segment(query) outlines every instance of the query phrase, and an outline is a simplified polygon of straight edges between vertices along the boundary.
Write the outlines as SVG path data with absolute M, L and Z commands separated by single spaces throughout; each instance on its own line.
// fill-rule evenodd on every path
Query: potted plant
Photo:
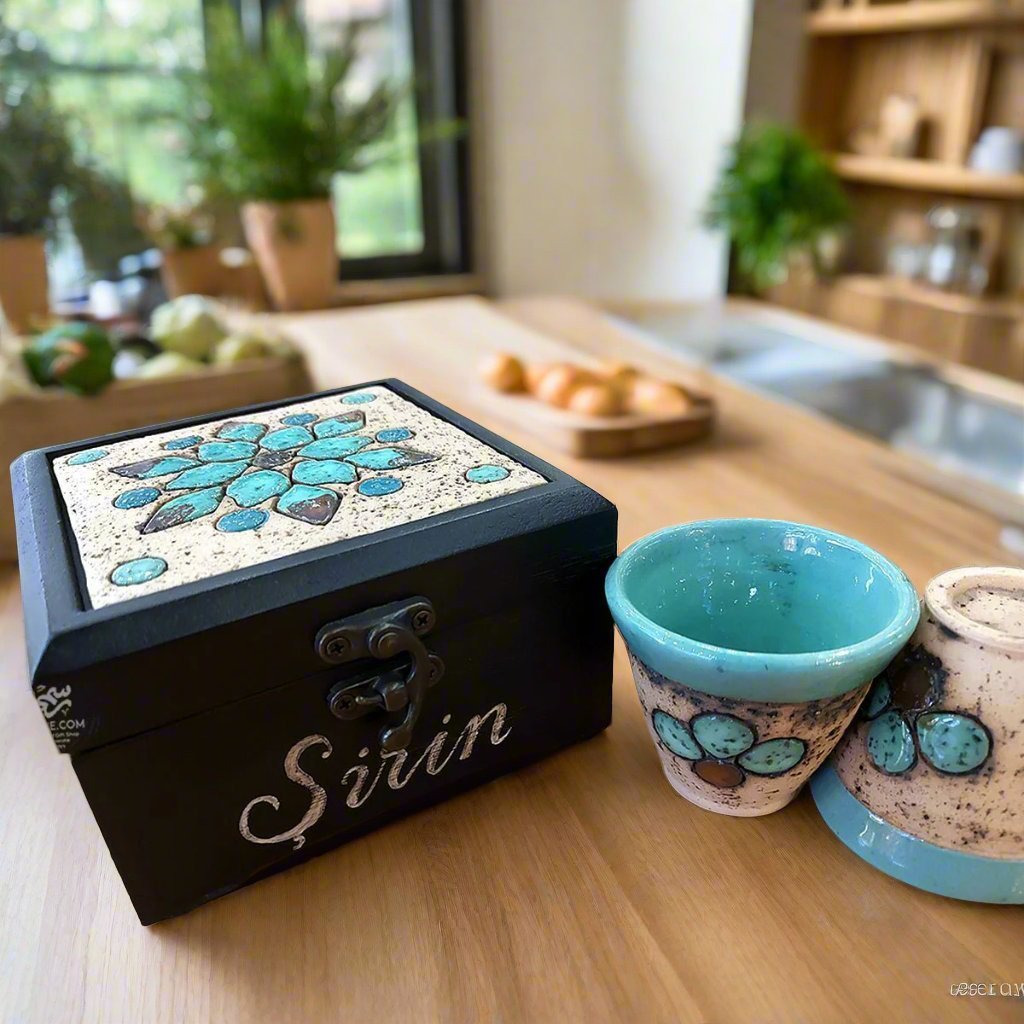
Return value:
M 212 216 L 198 202 L 180 207 L 152 206 L 146 210 L 144 216 L 144 230 L 161 252 L 161 275 L 165 290 L 172 299 L 186 294 L 218 295 L 221 291 L 223 274 L 220 259 L 220 246 L 213 243 Z
M 817 270 L 823 269 L 826 250 L 848 219 L 848 204 L 840 184 L 825 158 L 801 132 L 780 124 L 768 123 L 746 127 L 730 152 L 730 156 L 711 197 L 706 220 L 709 226 L 725 229 L 734 247 L 737 270 L 756 294 L 784 282 L 794 261 L 810 262 Z
M 355 63 L 357 31 L 351 29 L 337 49 L 319 57 L 309 52 L 300 24 L 283 8 L 268 18 L 265 46 L 255 51 L 247 45 L 237 14 L 224 7 L 211 11 L 207 34 L 208 56 L 206 71 L 191 78 L 191 109 L 202 114 L 191 128 L 192 156 L 203 180 L 215 181 L 219 189 L 241 202 L 243 227 L 274 304 L 285 311 L 327 306 L 337 278 L 336 230 L 330 197 L 332 178 L 337 172 L 362 170 L 369 162 L 368 148 L 389 130 L 401 89 L 385 81 L 358 99 L 345 90 Z
M 47 272 L 45 256 L 45 234 L 52 225 L 56 193 L 74 176 L 74 165 L 65 118 L 53 109 L 47 84 L 41 81 L 29 82 L 0 74 L 0 308 L 9 326 L 19 334 L 46 320 L 49 314 Z
M 120 272 L 120 261 L 127 254 L 140 252 L 147 247 L 147 241 L 138 222 L 138 213 L 129 184 L 118 174 L 104 167 L 86 153 L 79 152 L 74 174 L 65 187 L 63 208 L 80 249 L 86 273 L 91 280 L 117 279 Z

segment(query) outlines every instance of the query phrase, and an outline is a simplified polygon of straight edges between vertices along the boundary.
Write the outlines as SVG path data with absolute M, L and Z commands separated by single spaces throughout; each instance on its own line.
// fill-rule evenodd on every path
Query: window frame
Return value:
M 415 84 L 414 93 L 418 124 L 457 123 L 463 127 L 454 137 L 436 139 L 417 146 L 419 168 L 423 247 L 419 252 L 387 254 L 373 257 L 346 258 L 343 250 L 338 261 L 340 280 L 371 280 L 463 274 L 472 272 L 472 246 L 467 69 L 468 27 L 465 0 L 407 0 L 409 8 Z M 233 0 L 244 25 L 257 33 L 271 10 L 290 5 L 289 0 Z M 208 7 L 217 0 L 203 0 Z

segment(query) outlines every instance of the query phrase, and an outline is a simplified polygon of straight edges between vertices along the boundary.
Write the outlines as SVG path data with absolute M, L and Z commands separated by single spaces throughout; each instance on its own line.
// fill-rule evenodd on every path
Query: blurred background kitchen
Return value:
M 343 0 L 0 0 L 0 455 L 5 464 L 26 448 L 297 393 L 308 385 L 301 346 L 290 341 L 286 320 L 256 315 L 478 293 L 503 299 L 540 294 L 578 295 L 608 310 L 639 345 L 656 345 L 750 388 L 808 408 L 912 455 L 923 482 L 1000 517 L 1009 557 L 1023 557 L 1024 500 L 1024 1 L 1012 0 Z M 6 483 L 0 503 L 0 555 L 14 555 Z

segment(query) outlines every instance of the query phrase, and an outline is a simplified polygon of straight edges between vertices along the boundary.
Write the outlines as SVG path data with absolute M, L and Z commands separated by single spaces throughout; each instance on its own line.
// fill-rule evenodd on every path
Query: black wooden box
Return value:
M 616 511 L 608 501 L 556 469 L 399 382 L 393 380 L 26 453 L 12 467 L 32 690 L 60 751 L 67 752 L 142 923 L 161 920 L 334 847 L 385 823 L 597 733 L 611 721 L 612 626 L 603 598 L 603 577 L 615 553 Z

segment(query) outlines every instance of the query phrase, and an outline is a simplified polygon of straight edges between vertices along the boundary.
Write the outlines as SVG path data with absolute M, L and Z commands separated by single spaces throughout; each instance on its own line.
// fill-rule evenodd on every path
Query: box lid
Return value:
M 573 526 L 588 517 L 615 516 L 611 505 L 570 477 L 393 379 L 28 453 L 12 467 L 27 635 L 34 690 L 60 749 L 78 751 L 240 698 L 321 670 L 308 634 L 320 621 L 411 594 L 393 594 L 381 581 L 393 579 L 441 594 L 447 615 L 465 619 L 526 598 L 554 572 L 571 572 L 598 537 Z M 56 724 L 47 712 L 63 707 Z

